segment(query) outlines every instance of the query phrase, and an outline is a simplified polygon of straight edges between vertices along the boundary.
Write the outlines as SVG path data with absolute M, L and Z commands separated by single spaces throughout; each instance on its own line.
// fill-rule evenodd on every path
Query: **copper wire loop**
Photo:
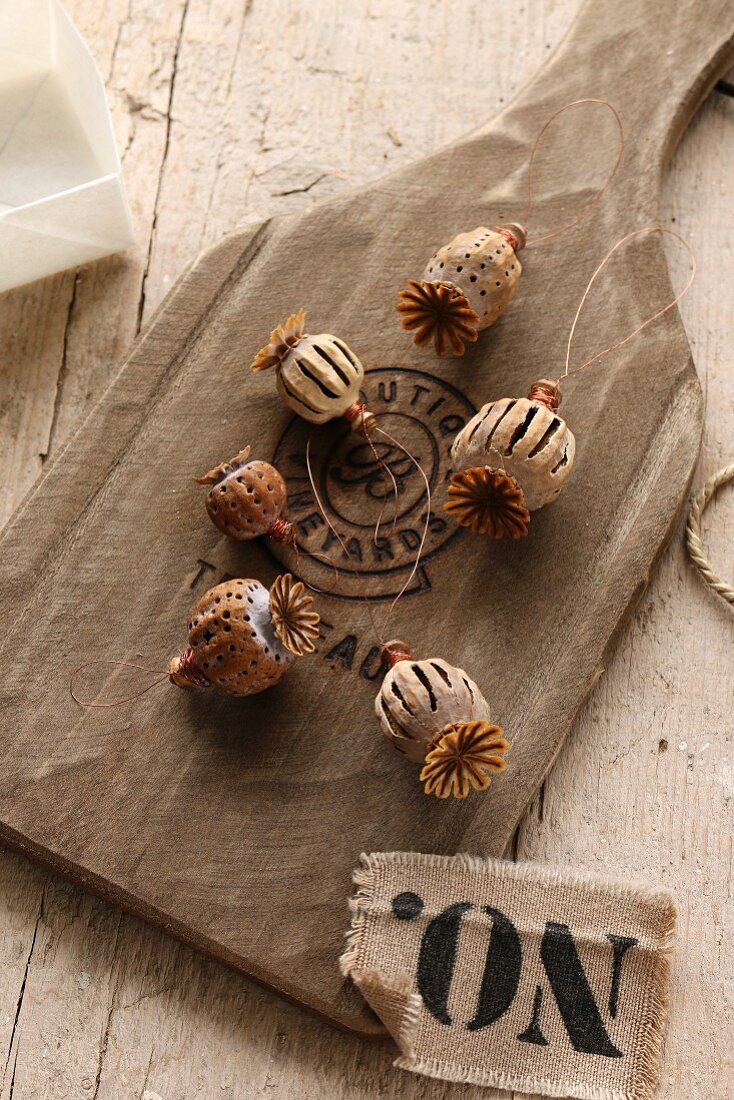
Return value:
M 178 663 L 177 674 L 190 683 L 195 686 L 202 687 L 210 687 L 211 683 L 200 671 L 195 663 L 195 657 L 194 650 L 189 647 L 182 652 L 178 658 Z
M 293 523 L 279 516 L 272 524 L 267 532 L 267 536 L 280 543 L 291 546 L 295 546 L 297 532 Z
M 551 412 L 555 412 L 558 408 L 561 400 L 561 395 L 558 387 L 555 383 L 545 380 L 541 380 L 534 383 L 531 387 L 528 394 L 528 400 L 541 404 L 547 407 Z

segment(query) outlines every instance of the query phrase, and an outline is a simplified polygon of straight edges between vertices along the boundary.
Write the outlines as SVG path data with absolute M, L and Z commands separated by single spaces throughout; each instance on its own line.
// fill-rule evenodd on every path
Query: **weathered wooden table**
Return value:
M 137 229 L 139 252 L 51 279 L 0 298 L 0 522 L 8 518 L 47 461 L 59 451 L 114 374 L 116 364 L 179 273 L 201 248 L 244 220 L 303 207 L 424 154 L 486 120 L 536 69 L 575 14 L 576 0 L 494 1 L 445 4 L 437 0 L 360 0 L 348 6 L 324 0 L 300 6 L 291 0 L 131 0 L 68 0 L 68 9 L 91 46 L 106 80 Z M 704 589 L 686 562 L 679 530 L 566 748 L 515 837 L 517 857 L 623 871 L 667 883 L 678 895 L 681 916 L 674 997 L 661 1096 L 669 1100 L 725 1100 L 732 1085 L 732 804 L 734 793 L 731 651 L 733 616 Z M 429 1082 L 391 1069 L 392 1049 L 342 1036 L 229 971 L 8 853 L 0 853 L 0 1043 L 6 1049 L 0 1099 L 83 1097 L 182 1100 L 222 1097 L 490 1097 L 489 1091 Z M 713 94 L 682 143 L 666 181 L 664 215 L 693 242 L 699 261 L 699 277 L 682 310 L 707 399 L 707 422 L 698 482 L 732 456 L 734 429 L 731 281 L 734 265 L 734 100 Z M 720 572 L 730 579 L 734 515 L 727 492 L 711 509 L 706 537 Z M 674 281 L 685 278 L 685 259 L 670 249 Z

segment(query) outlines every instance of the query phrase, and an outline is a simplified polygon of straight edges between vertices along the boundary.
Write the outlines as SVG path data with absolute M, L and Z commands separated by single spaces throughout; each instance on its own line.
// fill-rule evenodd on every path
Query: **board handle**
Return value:
M 695 111 L 721 75 L 734 65 L 734 5 L 728 0 L 620 0 L 585 0 L 574 22 L 552 57 L 509 107 L 504 117 L 510 124 L 515 116 L 526 126 L 530 107 L 539 127 L 559 104 L 587 97 L 604 99 L 615 105 L 623 121 L 626 140 L 625 160 L 636 168 L 641 192 L 657 197 L 661 172 Z M 624 174 L 632 192 L 636 173 L 628 170 Z M 645 181 L 655 183 L 650 189 L 644 186 Z M 522 140 L 531 140 L 530 130 Z

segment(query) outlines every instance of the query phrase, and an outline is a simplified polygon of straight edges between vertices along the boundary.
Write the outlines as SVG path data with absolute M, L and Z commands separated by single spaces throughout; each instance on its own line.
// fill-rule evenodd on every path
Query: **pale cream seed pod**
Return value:
M 383 734 L 390 744 L 409 760 L 424 765 L 420 775 L 426 793 L 441 797 L 465 798 L 471 789 L 484 790 L 490 785 L 492 773 L 503 771 L 505 766 L 504 754 L 509 747 L 499 727 L 490 724 L 489 706 L 477 684 L 462 670 L 441 659 L 413 660 L 403 643 L 395 641 L 384 646 L 384 656 L 390 666 L 375 701 L 375 709 Z
M 419 280 L 410 280 L 406 289 L 400 293 L 397 309 L 401 316 L 403 328 L 412 332 L 417 346 L 425 346 L 432 342 L 438 355 L 443 356 L 450 349 L 457 357 L 464 354 L 466 342 L 476 341 L 479 332 L 493 325 L 503 313 L 516 293 L 522 268 L 516 253 L 525 246 L 525 231 L 521 225 L 513 224 L 492 229 L 481 226 L 470 232 L 459 234 L 432 256 Z
M 530 513 L 553 501 L 558 497 L 572 470 L 575 453 L 575 438 L 557 411 L 561 396 L 557 384 L 545 379 L 532 385 L 528 398 L 504 398 L 484 405 L 456 436 L 451 449 L 452 474 L 445 508 L 461 525 L 494 538 L 510 537 L 517 538 L 527 534 Z
M 360 389 L 364 376 L 364 369 L 359 359 L 344 341 L 330 334 L 309 335 L 304 332 L 305 312 L 301 309 L 272 331 L 269 342 L 257 355 L 251 366 L 257 373 L 272 367 L 276 368 L 278 393 L 285 404 L 310 423 L 320 424 L 343 416 L 355 431 L 368 432 L 375 418 L 360 401 Z

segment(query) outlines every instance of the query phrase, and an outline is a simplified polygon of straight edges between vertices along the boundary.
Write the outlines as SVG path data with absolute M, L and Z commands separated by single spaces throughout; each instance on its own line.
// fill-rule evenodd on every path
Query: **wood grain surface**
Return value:
M 13 857 L 7 857 L 5 879 L 8 1065 L 4 1095 L 213 1095 L 323 1095 L 325 1079 L 332 1095 L 448 1095 L 457 1090 L 398 1077 L 388 1069 L 389 1054 L 344 1038 L 337 1046 L 326 1029 L 117 912 L 56 883 Z M 636 867 L 680 886 L 692 923 L 684 922 L 685 965 L 679 984 L 669 1054 L 668 1095 L 725 1095 L 722 1047 L 715 1040 L 726 1026 L 722 923 L 728 884 L 726 802 L 730 765 L 721 756 L 731 701 L 724 672 L 730 624 L 683 569 L 679 548 L 666 555 L 663 592 L 654 589 L 614 660 L 606 692 L 597 691 L 571 743 L 572 771 L 565 753 L 516 841 L 523 854 L 617 868 Z M 123 286 L 135 286 L 141 271 L 113 261 L 6 298 L 2 317 L 11 367 L 3 377 L 19 391 L 4 407 L 26 418 L 18 449 L 7 459 L 14 476 L 6 507 L 23 495 L 18 472 L 31 467 L 30 455 L 46 448 L 49 423 L 57 442 L 93 395 L 100 345 L 112 350 L 135 323 Z M 157 137 L 168 167 L 170 210 L 158 195 L 158 224 L 169 215 L 177 228 L 165 245 L 186 260 L 186 233 L 195 233 L 205 217 L 195 180 L 210 170 L 210 143 L 202 135 L 201 75 L 206 46 L 220 62 L 225 46 L 234 49 L 233 35 L 212 10 L 197 13 L 193 3 L 180 24 L 172 5 L 165 43 L 150 61 L 153 92 L 160 93 L 159 81 L 188 72 L 191 113 L 176 140 L 176 115 L 158 95 L 159 125 L 142 126 L 139 178 L 140 192 L 154 201 L 143 181 Z M 721 299 L 719 249 L 726 234 L 726 167 L 721 147 L 729 104 L 710 106 L 687 140 L 667 207 L 695 234 L 699 257 L 712 271 L 710 282 L 699 281 L 707 307 Z M 702 313 L 691 322 L 698 346 L 706 340 L 705 375 L 714 388 L 710 468 L 731 432 L 721 353 Z M 115 57 L 132 86 L 144 58 L 146 33 L 160 43 L 161 24 L 146 27 L 144 15 L 120 12 Z M 498 31 L 507 48 L 522 40 L 529 71 L 546 48 L 537 8 L 525 27 L 512 12 Z M 485 110 L 468 117 L 466 104 L 451 118 L 449 104 L 445 118 L 423 118 L 420 134 L 424 150 L 485 117 Z M 391 65 L 384 59 L 384 80 L 398 81 L 393 69 L 415 30 L 413 12 L 403 12 Z M 452 66 L 428 47 L 442 27 L 441 12 L 429 5 L 432 20 L 418 35 L 428 66 Z M 397 13 L 356 11 L 348 30 L 380 25 L 393 30 Z M 294 49 L 304 50 L 304 15 L 285 9 L 279 33 L 291 26 Z M 410 151 L 388 139 L 397 162 L 421 152 L 418 135 L 409 128 Z M 370 117 L 359 158 L 379 139 L 381 119 Z M 153 280 L 151 258 L 145 283 L 150 304 L 164 280 L 165 263 Z M 705 209 L 683 196 L 686 171 L 698 195 L 709 192 Z M 376 60 L 367 42 L 376 30 L 364 31 L 362 81 Z M 95 43 L 95 16 L 80 8 L 73 13 Z M 268 43 L 263 24 L 251 23 L 246 43 Z M 673 686 L 673 706 L 654 677 L 660 666 Z M 62 392 L 55 413 L 48 410 L 60 364 Z M 701 655 L 699 676 L 691 687 L 690 649 Z M 116 44 L 97 26 L 100 57 Z M 280 115 L 289 119 L 293 100 L 281 88 Z M 229 208 L 231 225 L 241 218 L 241 192 Z M 241 58 L 243 84 L 254 78 L 252 60 Z M 650 816 L 652 838 L 640 835 L 641 810 Z M 571 12 L 548 12 L 557 32 Z M 344 26 L 326 21 L 336 49 Z M 95 278 L 105 309 L 88 296 Z M 514 68 L 501 86 L 504 94 L 516 86 Z M 352 179 L 368 174 L 357 159 L 351 167 Z M 192 218 L 182 177 L 196 199 Z M 724 536 L 712 545 L 712 555 L 725 553 Z M 310 194 L 272 199 L 310 203 Z M 476 81 L 483 77 L 482 56 L 474 58 Z M 460 18 L 482 22 L 470 5 Z M 235 75 L 229 94 L 244 97 Z M 680 652 L 688 624 L 688 660 Z M 662 622 L 650 624 L 650 603 Z M 207 89 L 210 111 L 218 93 Z M 566 766 L 565 785 L 553 786 Z M 316 39 L 330 41 L 322 24 Z M 600 723 L 604 737 L 590 733 Z

